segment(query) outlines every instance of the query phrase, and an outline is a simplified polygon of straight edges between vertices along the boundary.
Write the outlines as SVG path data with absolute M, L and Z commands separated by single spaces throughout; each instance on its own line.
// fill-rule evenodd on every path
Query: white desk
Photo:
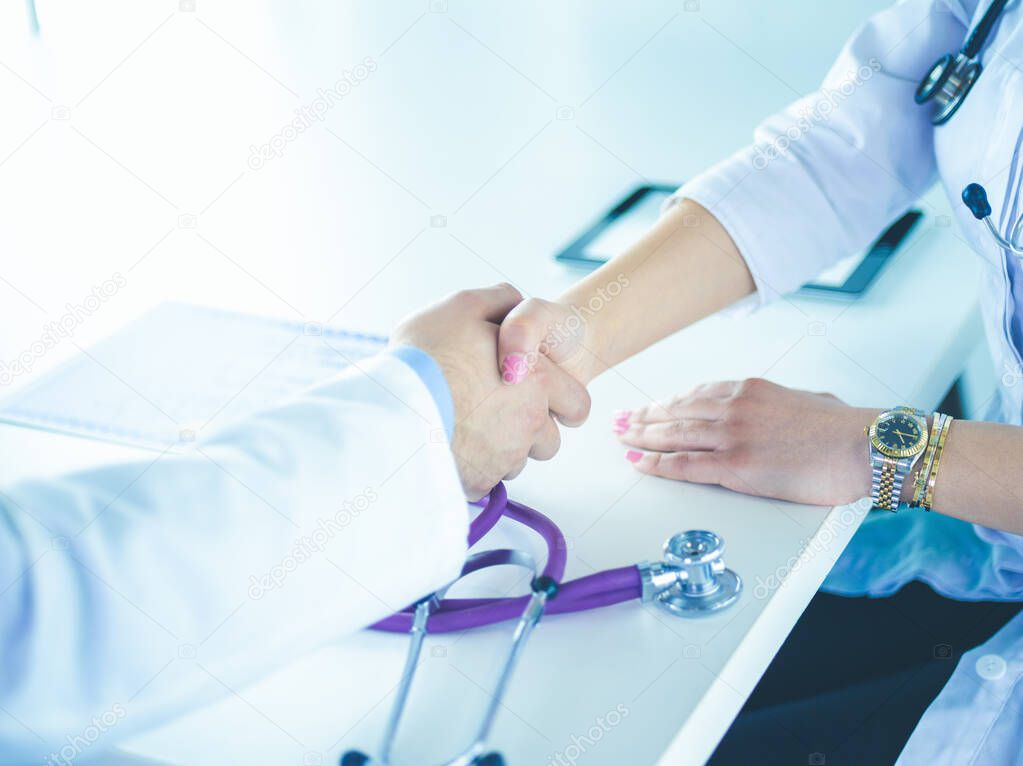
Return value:
M 268 20 L 212 4 L 178 14 L 136 3 L 112 31 L 69 4 L 50 14 L 39 0 L 47 46 L 33 50 L 16 40 L 5 63 L 32 84 L 3 80 L 3 97 L 19 104 L 4 125 L 0 197 L 10 215 L 0 250 L 21 255 L 2 269 L 0 343 L 7 359 L 38 336 L 38 328 L 117 270 L 128 284 L 76 330 L 75 342 L 86 344 L 162 299 L 177 298 L 385 332 L 401 314 L 454 288 L 509 279 L 531 294 L 554 295 L 574 278 L 548 256 L 610 199 L 644 177 L 683 178 L 743 142 L 756 118 L 814 84 L 840 42 L 867 9 L 860 4 L 824 9 L 803 2 L 756 19 L 734 2 L 687 12 L 668 2 L 643 5 L 480 9 L 454 2 L 425 16 L 420 3 L 316 12 L 275 9 L 281 43 Z M 592 422 L 567 435 L 558 461 L 533 467 L 511 485 L 512 494 L 556 517 L 570 539 L 569 576 L 658 556 L 662 540 L 676 530 L 706 527 L 726 538 L 728 563 L 746 580 L 746 593 L 732 610 L 701 622 L 681 621 L 635 604 L 545 621 L 531 643 L 493 737 L 512 764 L 542 764 L 582 741 L 575 764 L 700 763 L 709 755 L 853 532 L 859 516 L 637 477 L 609 433 L 609 412 L 675 393 L 704 380 L 753 376 L 837 394 L 854 404 L 936 404 L 979 341 L 979 324 L 971 300 L 954 300 L 930 331 L 940 345 L 910 334 L 897 348 L 874 342 L 899 315 L 977 281 L 967 248 L 939 220 L 944 205 L 935 197 L 914 240 L 864 299 L 850 305 L 795 298 L 747 319 L 713 318 L 653 348 L 595 383 Z M 330 764 L 344 746 L 374 746 L 400 669 L 404 640 L 367 633 L 336 644 L 208 708 L 126 743 L 130 751 L 179 763 Z M 477 717 L 508 634 L 500 627 L 432 641 L 404 739 L 404 751 L 440 756 L 458 747 Z M 0 481 L 118 458 L 125 450 L 3 427 Z M 373 56 L 378 69 L 263 169 L 247 168 L 248 147 L 268 140 L 304 105 L 365 56 Z M 802 12 L 820 32 L 795 55 L 783 43 Z M 629 713 L 593 746 L 580 739 L 621 704 Z M 41 359 L 37 373 L 77 350 L 68 342 Z M 697 83 L 682 82 L 695 60 L 714 61 Z M 84 40 L 91 54 L 77 58 L 67 51 Z

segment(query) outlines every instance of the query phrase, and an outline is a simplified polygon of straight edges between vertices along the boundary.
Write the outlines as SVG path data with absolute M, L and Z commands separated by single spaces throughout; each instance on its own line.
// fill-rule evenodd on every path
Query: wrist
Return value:
M 871 495 L 872 485 L 872 471 L 870 463 L 870 448 L 868 432 L 871 425 L 884 410 L 873 408 L 856 408 L 853 421 L 858 422 L 860 428 L 854 451 L 859 457 L 861 468 L 854 473 L 855 485 L 859 492 L 855 499 Z M 904 477 L 899 498 L 900 503 L 910 504 L 914 495 L 916 480 L 920 472 L 925 470 L 924 462 L 925 452 L 918 455 L 911 468 Z M 926 423 L 925 432 L 930 433 L 933 420 L 933 414 L 925 417 Z
M 851 407 L 844 425 L 845 443 L 847 452 L 849 484 L 847 489 L 848 503 L 871 495 L 872 479 L 868 431 L 870 426 L 882 411 L 875 408 L 855 408 Z
M 455 400 L 442 363 L 429 353 L 415 346 L 401 343 L 389 346 L 386 353 L 401 361 L 415 372 L 426 387 L 434 401 L 449 442 L 454 437 L 455 421 Z
M 611 366 L 605 361 L 607 352 L 605 315 L 607 299 L 591 291 L 581 292 L 578 285 L 573 290 L 561 296 L 554 302 L 564 310 L 564 317 L 552 331 L 545 342 L 549 345 L 563 344 L 569 355 L 564 356 L 560 353 L 551 354 L 560 366 L 585 386 Z

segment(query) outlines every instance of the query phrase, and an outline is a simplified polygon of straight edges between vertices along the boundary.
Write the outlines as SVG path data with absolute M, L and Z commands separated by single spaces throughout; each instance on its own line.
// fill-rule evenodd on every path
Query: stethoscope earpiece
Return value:
M 503 757 L 498 753 L 492 752 L 477 758 L 474 762 L 473 766 L 505 766 L 505 762 Z
M 979 184 L 975 183 L 971 183 L 964 188 L 961 196 L 962 200 L 974 217 L 978 220 L 983 220 L 991 214 L 992 210 L 987 197 L 986 190 Z
M 963 202 L 977 220 L 983 222 L 996 244 L 1018 257 L 1023 257 L 1023 248 L 1016 244 L 1018 237 L 1018 230 L 1023 223 L 1023 217 L 1016 223 L 1007 240 L 997 229 L 990 218 L 992 211 L 986 192 L 983 186 L 977 183 L 970 183 L 963 190 L 961 197 Z

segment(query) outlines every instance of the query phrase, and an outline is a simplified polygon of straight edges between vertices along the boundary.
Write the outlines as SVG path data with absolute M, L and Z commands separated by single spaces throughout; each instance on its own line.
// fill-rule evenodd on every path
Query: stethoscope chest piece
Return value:
M 981 63 L 968 59 L 962 54 L 957 55 L 947 54 L 934 64 L 917 89 L 915 96 L 916 103 L 921 104 L 933 99 L 936 108 L 930 120 L 935 126 L 945 124 L 960 107 L 982 71 Z
M 947 122 L 963 103 L 982 71 L 982 66 L 978 57 L 999 17 L 1007 4 L 1007 0 L 992 0 L 982 18 L 970 32 L 959 51 L 944 55 L 935 62 L 917 87 L 914 97 L 916 104 L 921 105 L 933 100 L 934 108 L 930 120 L 933 125 L 938 126 Z
M 646 566 L 658 569 L 643 578 L 645 582 L 649 578 L 656 583 L 656 592 L 643 600 L 654 600 L 667 611 L 677 616 L 696 617 L 713 614 L 733 604 L 741 596 L 742 580 L 734 571 L 726 568 L 723 560 L 724 542 L 716 533 L 703 530 L 691 530 L 671 536 L 665 544 L 663 562 Z M 675 580 L 669 584 L 664 583 L 666 578 Z

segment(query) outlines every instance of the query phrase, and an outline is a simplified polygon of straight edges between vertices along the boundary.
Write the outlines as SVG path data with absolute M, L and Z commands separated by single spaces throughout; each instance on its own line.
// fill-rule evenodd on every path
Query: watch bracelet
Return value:
M 899 491 L 896 491 L 896 481 L 898 477 L 896 470 L 897 461 L 890 458 L 886 458 L 872 466 L 872 508 L 894 511 L 898 508 L 899 497 L 901 493 L 901 481 L 899 481 Z

